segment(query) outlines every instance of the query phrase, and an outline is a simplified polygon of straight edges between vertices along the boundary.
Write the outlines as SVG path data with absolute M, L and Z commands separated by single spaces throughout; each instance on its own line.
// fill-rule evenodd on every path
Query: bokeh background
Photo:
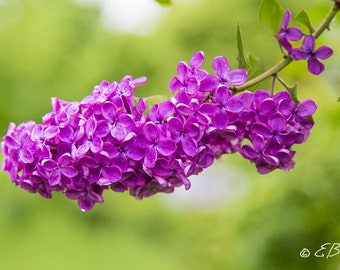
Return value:
M 306 63 L 301 61 L 291 65 L 281 74 L 290 85 L 299 82 L 299 99 L 313 98 L 319 105 L 315 118 L 316 123 L 310 138 L 305 144 L 296 146 L 296 168 L 289 173 L 278 171 L 264 176 L 257 173 L 253 165 L 236 154 L 224 157 L 200 175 L 192 178 L 192 189 L 188 191 L 181 189 L 170 195 L 159 195 L 138 201 L 128 195 L 105 191 L 104 196 L 105 202 L 86 213 L 80 212 L 75 201 L 70 201 L 60 194 L 54 194 L 53 200 L 46 200 L 15 187 L 5 173 L 0 172 L 0 269 L 66 269 L 154 269 L 173 270 L 248 269 L 289 269 L 340 270 L 340 255 L 337 249 L 329 250 L 332 243 L 340 243 L 340 108 L 338 104 L 340 75 L 340 28 L 336 20 L 331 29 L 318 40 L 318 44 L 325 43 L 334 49 L 334 56 L 326 62 L 326 72 L 319 76 L 307 74 Z M 168 83 L 175 74 L 178 61 L 189 61 L 193 51 L 202 50 L 206 53 L 205 68 L 211 71 L 211 60 L 218 55 L 226 55 L 233 69 L 237 67 L 236 56 L 236 27 L 239 22 L 243 33 L 246 51 L 259 59 L 259 70 L 277 63 L 282 57 L 272 33 L 258 22 L 257 15 L 260 1 L 216 0 L 178 0 L 166 8 L 153 1 L 27 0 L 0 0 L 0 137 L 4 136 L 9 122 L 19 123 L 29 120 L 40 122 L 43 115 L 50 111 L 50 98 L 54 96 L 70 101 L 83 99 L 101 80 L 117 81 L 126 74 L 148 77 L 148 83 L 137 91 L 139 97 L 168 93 Z M 296 14 L 303 8 L 310 14 L 313 24 L 318 26 L 333 2 L 321 0 L 285 0 L 280 3 Z M 318 258 L 313 255 L 324 243 L 330 243 L 323 252 L 326 257 Z M 312 254 L 307 258 L 300 258 L 302 248 L 308 248 Z M 266 82 L 260 86 L 269 88 L 270 82 Z

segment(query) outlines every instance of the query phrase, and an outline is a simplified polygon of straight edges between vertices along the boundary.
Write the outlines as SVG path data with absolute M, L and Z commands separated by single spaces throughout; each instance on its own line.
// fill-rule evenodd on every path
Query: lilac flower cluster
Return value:
M 315 75 L 318 75 L 323 72 L 325 68 L 324 64 L 320 62 L 320 59 L 323 60 L 327 59 L 333 55 L 333 50 L 327 46 L 321 46 L 316 49 L 315 46 L 315 36 L 312 34 L 308 35 L 303 33 L 300 28 L 296 27 L 297 26 L 287 27 L 292 17 L 291 11 L 287 10 L 284 14 L 280 29 L 276 36 L 279 42 L 284 49 L 288 52 L 288 56 L 295 60 L 307 60 L 309 72 Z M 301 47 L 293 48 L 291 42 L 299 41 L 304 37 Z
M 93 93 L 79 102 L 67 102 L 56 98 L 52 98 L 52 111 L 43 117 L 43 124 L 38 124 L 31 121 L 17 126 L 11 123 L 1 145 L 4 156 L 2 169 L 9 174 L 13 182 L 29 192 L 38 193 L 43 197 L 50 198 L 52 191 L 62 192 L 70 199 L 78 200 L 78 205 L 82 211 L 91 210 L 94 204 L 103 202 L 102 192 L 109 189 L 118 192 L 129 191 L 131 195 L 139 199 L 150 196 L 158 192 L 171 193 L 178 185 L 190 189 L 189 177 L 212 165 L 215 160 L 224 154 L 239 152 L 247 159 L 254 162 L 260 173 L 267 173 L 275 169 L 289 170 L 294 166 L 292 145 L 306 140 L 313 125 L 312 115 L 316 109 L 316 104 L 310 100 L 305 101 L 296 106 L 287 91 L 283 91 L 272 96 L 264 90 L 258 90 L 253 93 L 247 91 L 239 95 L 234 95 L 229 89 L 230 85 L 240 86 L 245 83 L 248 77 L 247 72 L 241 69 L 231 71 L 226 57 L 219 56 L 214 59 L 212 65 L 215 74 L 210 74 L 202 68 L 204 57 L 203 52 L 195 52 L 192 57 L 190 63 L 180 62 L 177 67 L 177 76 L 172 79 L 169 85 L 171 92 L 176 94 L 170 99 L 156 104 L 146 113 L 147 103 L 145 99 L 135 99 L 134 94 L 136 87 L 147 82 L 145 77 L 134 79 L 130 76 L 126 76 L 118 83 L 104 81 L 93 89 Z

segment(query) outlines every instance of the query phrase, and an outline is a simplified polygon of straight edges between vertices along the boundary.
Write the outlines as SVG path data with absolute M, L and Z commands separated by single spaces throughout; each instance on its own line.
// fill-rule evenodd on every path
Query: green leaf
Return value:
M 295 103 L 297 106 L 300 103 L 297 97 L 298 85 L 297 83 L 293 86 L 292 87 L 290 86 L 283 80 L 278 76 L 276 77 L 279 81 L 286 89 L 290 94 L 292 99 Z
M 315 30 L 311 23 L 308 15 L 305 10 L 301 10 L 303 11 L 300 11 L 298 15 L 295 18 L 295 20 L 301 23 L 306 26 L 309 30 L 311 34 L 315 31 Z
M 281 24 L 282 19 L 284 12 L 284 10 L 280 4 L 275 0 L 263 0 L 260 6 L 259 13 L 259 19 L 260 23 L 266 26 L 271 29 L 271 31 L 275 34 L 279 31 Z
M 295 103 L 297 105 L 300 103 L 297 97 L 298 84 L 296 84 L 292 87 L 290 87 L 286 86 L 287 91 L 290 93 L 292 99 Z
M 337 101 L 338 102 L 340 102 L 340 96 Z
M 242 68 L 248 71 L 252 68 L 251 67 L 247 62 L 245 58 L 243 42 L 243 40 L 239 24 L 238 23 L 237 30 L 237 44 L 238 52 L 237 56 L 238 64 L 239 68 Z
M 163 5 L 167 5 L 171 4 L 171 0 L 156 0 L 159 4 Z

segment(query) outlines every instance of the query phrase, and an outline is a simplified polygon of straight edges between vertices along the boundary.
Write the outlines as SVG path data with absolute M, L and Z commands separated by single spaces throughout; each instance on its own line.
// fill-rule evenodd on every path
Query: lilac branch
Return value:
M 290 56 L 285 56 L 284 60 L 270 68 L 264 72 L 252 79 L 248 81 L 244 84 L 241 86 L 237 86 L 231 85 L 230 84 L 229 89 L 235 93 L 244 91 L 245 90 L 253 86 L 278 73 L 292 62 L 293 60 Z M 340 0 L 334 0 L 334 3 L 332 7 L 322 23 L 318 28 L 313 34 L 314 37 L 317 38 L 327 29 L 329 29 L 330 25 L 340 8 Z

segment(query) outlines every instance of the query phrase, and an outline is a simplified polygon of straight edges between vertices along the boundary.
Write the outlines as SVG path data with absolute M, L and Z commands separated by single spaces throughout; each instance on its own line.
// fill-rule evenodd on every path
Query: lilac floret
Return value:
M 290 51 L 289 54 L 290 57 L 295 60 L 307 60 L 308 64 L 308 68 L 309 72 L 315 75 L 318 75 L 324 71 L 325 67 L 323 63 L 321 63 L 319 59 L 323 60 L 327 59 L 333 55 L 333 50 L 327 46 L 322 46 L 317 49 L 315 47 L 315 37 L 312 35 L 306 35 L 303 42 L 300 48 L 295 48 Z
M 290 42 L 291 41 L 299 41 L 303 36 L 303 34 L 300 28 L 296 27 L 297 26 L 288 27 L 288 25 L 292 17 L 291 11 L 287 10 L 286 10 L 283 17 L 281 24 L 281 28 L 277 34 L 276 35 L 280 44 L 285 48 L 288 52 L 292 50 L 292 46 Z

